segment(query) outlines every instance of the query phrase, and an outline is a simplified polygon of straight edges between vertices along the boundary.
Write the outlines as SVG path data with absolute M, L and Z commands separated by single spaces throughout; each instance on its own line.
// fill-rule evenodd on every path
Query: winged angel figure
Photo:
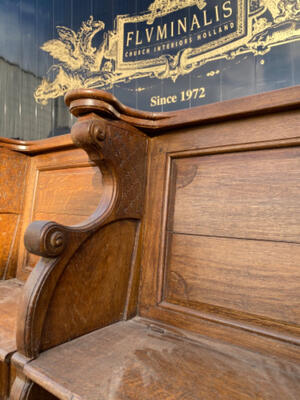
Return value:
M 34 95 L 36 101 L 44 105 L 47 104 L 49 98 L 54 98 L 63 95 L 67 90 L 77 88 L 88 87 L 92 87 L 93 83 L 96 84 L 97 79 L 101 79 L 100 69 L 102 64 L 104 55 L 105 42 L 104 40 L 98 49 L 92 46 L 93 39 L 98 32 L 104 29 L 105 25 L 102 21 L 94 21 L 92 15 L 88 21 L 82 23 L 81 29 L 77 33 L 68 27 L 58 26 L 57 30 L 59 38 L 48 41 L 40 48 L 47 52 L 54 58 L 61 62 L 52 66 L 48 71 L 47 78 L 42 80 Z M 94 78 L 92 80 L 88 78 L 92 74 Z M 51 81 L 53 74 L 55 79 Z M 99 73 L 98 77 L 95 76 Z

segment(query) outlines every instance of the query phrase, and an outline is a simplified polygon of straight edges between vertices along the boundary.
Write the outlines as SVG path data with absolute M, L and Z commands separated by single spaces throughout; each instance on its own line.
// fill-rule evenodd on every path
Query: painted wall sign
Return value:
M 156 112 L 178 110 L 293 86 L 300 85 L 300 0 L 99 0 L 0 0 L 0 132 L 7 137 L 34 140 L 68 133 L 72 124 L 72 118 L 64 102 L 63 96 L 67 90 L 74 88 L 99 88 L 112 92 L 123 104 L 137 109 Z
M 104 32 L 102 43 L 96 47 L 93 42 L 97 34 L 105 29 L 105 23 L 92 17 L 82 23 L 81 27 L 77 32 L 65 26 L 57 26 L 58 39 L 48 40 L 41 49 L 51 54 L 57 62 L 51 68 L 48 75 L 53 78 L 44 78 L 35 93 L 35 100 L 42 104 L 47 104 L 48 100 L 64 95 L 67 90 L 80 87 L 110 89 L 116 84 L 125 83 L 147 77 L 161 80 L 170 79 L 174 82 L 181 76 L 187 75 L 203 66 L 219 59 L 232 60 L 239 56 L 249 53 L 262 56 L 271 51 L 273 47 L 300 40 L 300 4 L 297 0 L 156 0 L 145 11 L 137 15 L 118 15 L 115 20 L 115 30 Z M 153 95 L 150 100 L 150 107 L 160 105 L 159 101 L 174 103 L 186 97 L 197 96 L 205 96 L 205 87 L 190 88 L 188 93 L 183 91 L 163 100 Z M 219 69 L 211 72 L 211 76 L 220 73 Z M 146 88 L 141 87 L 136 89 L 142 91 Z

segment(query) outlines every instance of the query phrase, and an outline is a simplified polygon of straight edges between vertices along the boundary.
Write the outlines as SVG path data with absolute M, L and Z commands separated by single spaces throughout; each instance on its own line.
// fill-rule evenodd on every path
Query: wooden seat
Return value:
M 149 320 L 141 320 L 137 318 L 130 321 L 116 323 L 108 327 L 101 329 L 45 352 L 36 360 L 26 365 L 25 372 L 29 378 L 62 400 L 71 399 L 86 400 L 113 399 L 118 400 L 125 399 L 218 399 L 266 399 L 271 400 L 296 399 L 299 394 L 300 365 L 287 362 L 243 349 L 239 347 L 201 337 L 193 337 L 187 332 L 174 329 L 169 331 Z
M 23 283 L 15 279 L 5 280 L 0 282 L 0 314 L 1 318 L 0 331 L 0 364 L 1 368 L 0 381 L 0 399 L 6 395 L 8 387 L 15 377 L 13 373 L 8 366 L 12 355 L 16 350 L 16 336 L 17 314 L 18 306 L 23 285 Z
M 300 275 L 299 271 L 300 249 L 300 161 L 300 86 L 278 91 L 172 113 L 152 114 L 127 108 L 109 93 L 93 90 L 75 90 L 66 95 L 66 103 L 78 120 L 70 132 L 75 145 L 85 150 L 94 166 L 101 171 L 101 193 L 94 213 L 89 208 L 89 200 L 85 201 L 89 218 L 70 227 L 66 222 L 34 221 L 24 234 L 27 251 L 42 257 L 31 273 L 23 289 L 17 320 L 17 351 L 11 358 L 16 374 L 10 396 L 11 400 L 47 400 L 140 399 L 298 400 L 300 389 Z
M 1 281 L 0 284 L 0 312 L 1 318 L 6 322 L 0 325 L 0 336 L 1 350 L 0 348 L 1 361 L 4 361 L 8 355 L 16 349 L 16 324 L 18 304 L 19 304 L 21 291 L 22 291 L 23 283 L 15 279 L 9 279 L 11 280 Z

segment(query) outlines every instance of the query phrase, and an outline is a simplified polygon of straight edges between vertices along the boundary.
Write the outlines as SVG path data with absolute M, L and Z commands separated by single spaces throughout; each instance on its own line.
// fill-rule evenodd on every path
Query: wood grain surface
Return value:
M 3 281 L 0 282 L 0 349 L 0 360 L 4 360 L 7 354 L 15 350 L 16 348 L 16 321 L 19 301 L 21 292 L 23 285 L 18 281 L 14 279 Z
M 27 171 L 29 160 L 22 154 L 0 148 L 0 237 L 0 279 L 9 279 L 15 277 L 18 263 L 18 251 L 22 218 L 23 205 Z
M 300 198 L 300 147 L 291 148 L 243 152 L 177 159 L 173 161 L 175 190 L 174 219 L 170 217 L 168 228 L 177 232 L 198 235 L 209 235 L 227 237 L 280 241 L 300 243 L 300 211 L 298 206 Z
M 299 269 L 300 249 L 299 244 L 209 237 L 174 234 L 170 240 L 170 251 L 165 292 L 165 299 L 197 309 L 201 309 L 204 303 L 285 322 L 294 325 L 298 325 L 300 335 L 300 273 Z
M 299 365 L 275 358 L 270 358 L 219 342 L 201 338 L 191 341 L 156 328 L 151 329 L 143 324 L 130 321 L 115 324 L 43 353 L 38 359 L 26 365 L 25 370 L 26 375 L 62 400 L 111 400 L 156 400 L 160 399 L 171 400 L 197 400 L 201 399 L 212 400 L 220 399 L 225 400 L 298 400 L 300 385 L 299 377 L 300 369 Z
M 36 188 L 36 194 L 34 212 L 36 214 L 55 214 L 57 218 L 60 215 L 71 215 L 85 217 L 90 216 L 96 209 L 98 205 L 102 187 L 101 176 L 98 168 L 86 166 L 87 167 L 67 168 L 61 169 L 57 165 L 57 169 L 47 170 L 40 170 L 38 176 Z M 58 220 L 56 222 L 62 222 Z
M 73 144 L 70 134 L 65 135 L 57 136 L 45 139 L 33 141 L 25 141 L 7 138 L 0 137 L 0 148 L 6 149 L 29 155 L 35 155 L 40 154 L 44 152 L 55 151 L 55 152 L 63 149 L 72 148 Z
M 80 223 L 89 217 L 97 208 L 102 191 L 102 177 L 100 172 L 89 159 L 84 151 L 80 149 L 74 148 L 66 150 L 45 152 L 32 157 L 28 176 L 28 183 L 26 187 L 26 192 L 24 210 L 24 222 L 22 228 L 22 235 L 24 235 L 26 229 L 29 224 L 35 220 L 50 220 L 67 225 L 75 225 Z M 27 253 L 22 242 L 20 244 L 20 252 L 17 275 L 19 279 L 26 280 L 30 272 L 39 260 L 38 256 Z
M 300 287 L 297 264 L 299 235 L 298 224 L 300 123 L 299 110 L 282 110 L 271 114 L 247 116 L 172 130 L 168 133 L 151 139 L 149 149 L 149 168 L 144 225 L 144 246 L 143 250 L 140 315 L 181 327 L 189 326 L 192 331 L 241 344 L 265 351 L 268 341 L 258 339 L 257 335 L 266 335 L 287 343 L 299 343 L 299 315 L 298 310 Z M 285 354 L 285 344 L 275 348 Z
M 107 122 L 93 116 L 78 121 L 72 129 L 72 136 L 76 145 L 85 149 L 90 158 L 88 165 L 78 164 L 77 154 L 69 154 L 65 157 L 60 153 L 42 159 L 43 155 L 36 157 L 36 164 L 31 167 L 41 172 L 53 170 L 53 164 L 61 166 L 55 171 L 83 167 L 97 167 L 103 179 L 95 179 L 99 186 L 97 194 L 98 204 L 94 213 L 76 226 L 64 226 L 52 221 L 35 221 L 28 228 L 25 235 L 26 249 L 42 257 L 30 275 L 26 283 L 20 306 L 17 335 L 18 352 L 29 358 L 36 357 L 39 352 L 129 316 L 135 315 L 137 311 L 140 246 L 140 236 L 139 221 L 142 215 L 145 183 L 147 139 L 145 135 L 126 124 L 119 124 L 114 121 Z M 76 202 L 76 194 L 82 195 L 89 192 L 87 185 L 94 179 L 73 179 L 72 173 L 70 180 L 73 185 L 82 182 L 85 186 L 81 191 L 77 184 L 73 189 L 75 204 L 70 207 L 78 213 L 78 207 L 82 207 L 84 213 L 91 212 L 93 190 L 91 196 Z M 57 212 L 63 214 L 67 208 L 63 204 L 69 201 L 67 196 L 63 201 L 57 199 Z M 32 190 L 32 198 L 36 198 L 36 191 Z M 36 189 L 35 181 L 31 182 Z M 82 150 L 78 154 L 80 160 Z
M 11 354 L 16 350 L 16 326 L 18 307 L 20 297 L 22 288 L 22 284 L 16 280 L 12 279 L 4 281 L 6 280 L 0 282 L 0 399 L 6 399 L 8 394 L 9 388 L 12 382 L 10 380 L 10 370 L 9 363 Z
M 136 237 L 136 221 L 121 221 L 107 226 L 96 234 L 80 248 L 69 262 L 68 266 L 52 296 L 43 330 L 43 339 L 41 345 L 41 350 L 52 347 L 60 343 L 65 342 L 111 323 L 116 322 L 123 318 L 125 311 L 126 300 L 129 288 L 129 279 L 132 266 L 133 251 Z M 101 251 L 99 249 L 99 242 Z
M 0 196 L 0 212 L 13 213 L 19 214 L 22 210 L 23 195 L 25 183 L 27 166 L 28 164 L 28 158 L 22 154 L 0 148 L 0 185 L 1 189 Z
M 18 320 L 17 351 L 13 359 L 17 374 L 10 400 L 45 400 L 50 397 L 40 387 L 62 400 L 150 400 L 154 399 L 177 400 L 297 400 L 300 392 L 299 311 L 299 224 L 300 140 L 299 87 L 169 114 L 150 114 L 128 109 L 110 94 L 91 90 L 77 90 L 66 96 L 70 111 L 80 119 L 71 130 L 74 143 L 86 151 L 90 159 L 82 157 L 81 150 L 66 149 L 66 142 L 52 142 L 52 152 L 43 154 L 42 150 L 31 159 L 25 206 L 24 219 L 61 217 L 64 221 L 89 214 L 94 206 L 93 181 L 99 189 L 99 206 L 88 220 L 72 227 L 49 222 L 31 224 L 26 234 L 26 248 L 43 258 L 33 270 L 24 288 Z M 77 200 L 76 193 L 89 193 L 84 200 Z M 138 312 L 139 318 L 124 322 Z M 56 185 L 60 180 L 61 184 L 55 195 Z M 94 176 L 95 167 L 102 171 Z

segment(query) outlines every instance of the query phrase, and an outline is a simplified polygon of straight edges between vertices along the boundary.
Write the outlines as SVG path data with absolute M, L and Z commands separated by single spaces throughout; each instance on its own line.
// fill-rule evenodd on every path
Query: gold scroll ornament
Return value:
M 147 26 L 151 26 L 157 18 L 161 18 L 182 9 L 195 6 L 204 12 L 208 0 L 155 0 L 149 7 L 147 12 L 134 16 L 122 15 L 116 17 L 116 30 L 104 32 L 102 42 L 98 48 L 94 47 L 93 42 L 96 35 L 105 28 L 104 22 L 95 20 L 92 15 L 88 20 L 83 22 L 78 32 L 64 26 L 57 26 L 58 39 L 52 39 L 43 44 L 41 49 L 49 53 L 58 62 L 51 67 L 34 94 L 35 100 L 45 106 L 49 100 L 64 95 L 69 89 L 84 88 L 96 88 L 109 89 L 115 84 L 145 77 L 150 77 L 160 79 L 171 79 L 175 82 L 179 76 L 191 73 L 195 69 L 218 59 L 232 60 L 242 54 L 251 53 L 255 55 L 263 55 L 270 51 L 273 47 L 300 40 L 300 0 L 236 0 L 238 13 L 236 30 L 232 34 L 211 41 L 195 48 L 186 46 L 173 55 L 167 53 L 158 55 L 155 59 L 141 60 L 134 62 L 127 62 L 123 60 L 125 40 L 124 33 L 124 26 L 128 23 L 136 23 L 145 22 Z M 226 7 L 230 7 L 230 1 L 224 1 Z

